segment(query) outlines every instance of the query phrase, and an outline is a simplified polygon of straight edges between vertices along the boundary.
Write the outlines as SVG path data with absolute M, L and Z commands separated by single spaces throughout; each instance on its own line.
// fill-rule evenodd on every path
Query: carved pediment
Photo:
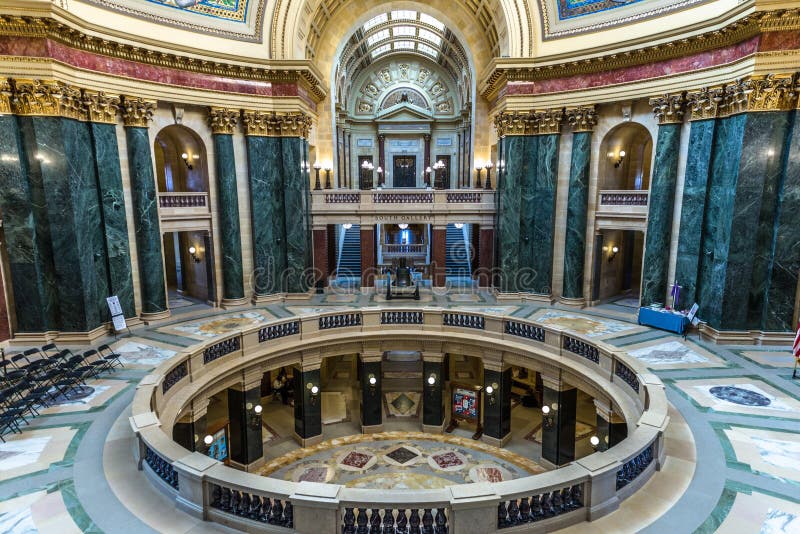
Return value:
M 428 111 L 421 109 L 410 103 L 405 102 L 395 105 L 389 109 L 383 110 L 376 115 L 376 121 L 381 122 L 429 122 L 433 120 L 432 114 Z

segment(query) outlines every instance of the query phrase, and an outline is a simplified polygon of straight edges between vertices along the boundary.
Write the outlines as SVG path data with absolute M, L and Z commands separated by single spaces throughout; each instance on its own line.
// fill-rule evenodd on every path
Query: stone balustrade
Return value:
M 600 206 L 648 206 L 649 192 L 637 190 L 604 190 L 600 192 Z
M 663 434 L 668 422 L 668 406 L 662 382 L 634 358 L 602 342 L 531 321 L 488 313 L 465 313 L 437 308 L 373 308 L 350 312 L 327 312 L 262 324 L 186 349 L 167 361 L 140 382 L 133 401 L 130 422 L 139 442 L 137 460 L 149 480 L 181 509 L 205 519 L 250 532 L 289 532 L 329 534 L 354 531 L 397 532 L 402 524 L 429 532 L 461 533 L 537 529 L 553 530 L 606 515 L 645 483 L 664 461 Z M 436 490 L 379 492 L 337 485 L 284 481 L 234 470 L 198 452 L 191 453 L 170 439 L 172 426 L 193 398 L 244 370 L 298 363 L 305 346 L 326 347 L 327 354 L 353 349 L 351 344 L 381 339 L 451 343 L 463 350 L 494 344 L 502 348 L 504 358 L 533 367 L 560 368 L 573 384 L 612 400 L 631 427 L 628 437 L 610 449 L 581 458 L 557 470 L 498 483 L 464 484 Z M 204 364 L 209 347 L 242 347 Z
M 595 214 L 597 227 L 601 229 L 606 228 L 618 228 L 620 224 L 630 228 L 644 230 L 648 214 L 649 198 L 649 192 L 637 190 L 600 190 Z

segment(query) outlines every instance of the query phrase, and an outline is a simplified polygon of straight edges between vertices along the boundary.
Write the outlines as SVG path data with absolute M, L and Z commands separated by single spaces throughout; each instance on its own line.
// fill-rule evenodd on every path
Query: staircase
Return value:
M 344 233 L 343 245 L 338 259 L 336 277 L 361 277 L 361 257 L 360 226 L 354 223 L 350 229 L 343 229 Z
M 448 224 L 446 231 L 446 276 L 464 276 L 469 277 L 471 274 L 469 260 L 469 251 L 465 241 L 463 229 L 456 228 L 454 224 Z

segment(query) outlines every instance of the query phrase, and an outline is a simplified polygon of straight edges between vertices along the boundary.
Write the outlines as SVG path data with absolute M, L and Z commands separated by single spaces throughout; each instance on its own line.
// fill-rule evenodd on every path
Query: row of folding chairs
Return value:
M 60 398 L 69 398 L 69 394 L 85 386 L 87 379 L 99 377 L 101 373 L 124 367 L 119 354 L 105 344 L 95 349 L 91 349 L 77 354 L 68 349 L 60 349 L 53 343 L 37 348 L 33 348 L 4 359 L 0 364 L 0 441 L 5 442 L 4 435 L 11 433 L 21 433 L 21 426 L 27 425 L 30 419 L 39 415 L 38 409 L 52 405 Z

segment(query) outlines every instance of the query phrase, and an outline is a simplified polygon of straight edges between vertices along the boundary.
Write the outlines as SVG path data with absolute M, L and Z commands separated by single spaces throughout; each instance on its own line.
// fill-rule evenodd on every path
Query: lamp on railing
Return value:
M 426 186 L 430 187 L 431 185 L 431 174 L 433 173 L 433 169 L 429 166 L 425 169 L 424 178 L 424 179 Z
M 322 166 L 319 162 L 315 162 L 313 166 L 313 167 L 315 171 L 315 185 L 314 190 L 321 190 L 320 174 L 320 170 Z
M 433 165 L 434 175 L 434 187 L 438 189 L 444 189 L 444 170 L 446 167 L 445 163 L 441 160 L 439 160 Z
M 476 173 L 477 177 L 476 186 L 478 189 L 482 188 L 481 173 L 483 167 L 480 163 L 476 161 L 475 166 Z
M 310 382 L 309 381 L 306 386 L 310 393 L 310 403 L 313 407 L 316 405 L 319 392 L 319 387 Z
M 553 409 L 549 406 L 546 405 L 542 407 L 543 421 L 543 427 L 546 429 L 550 429 L 554 427 L 555 423 L 555 415 L 554 413 L 556 405 L 555 404 Z
M 487 175 L 485 185 L 485 189 L 489 190 L 492 189 L 491 182 L 491 170 L 493 166 L 492 161 L 487 161 L 485 167 L 487 171 Z
M 199 255 L 195 246 L 190 246 L 188 250 L 190 256 L 195 263 L 199 263 L 202 261 Z
M 326 174 L 325 189 L 330 189 L 332 188 L 330 179 L 331 171 L 332 170 L 330 164 L 327 164 L 324 169 Z
M 499 386 L 498 383 L 495 382 L 485 388 L 485 391 L 488 397 L 489 403 L 491 405 L 496 405 L 496 392 Z
M 374 170 L 374 165 L 368 160 L 364 160 L 361 165 L 362 185 L 362 189 L 364 184 L 369 183 L 369 187 L 371 190 L 373 183 L 372 176 L 371 172 Z M 366 177 L 369 177 L 369 181 L 367 181 Z

